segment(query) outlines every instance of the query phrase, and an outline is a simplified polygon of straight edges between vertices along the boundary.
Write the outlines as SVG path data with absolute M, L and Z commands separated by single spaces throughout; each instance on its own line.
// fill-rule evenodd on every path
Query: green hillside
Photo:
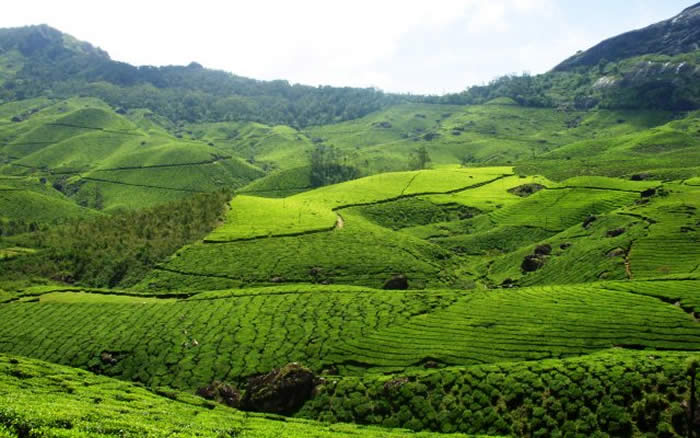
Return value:
M 26 436 L 99 437 L 147 436 L 152 437 L 218 437 L 229 436 L 252 437 L 350 437 L 354 436 L 395 438 L 402 437 L 428 438 L 442 435 L 429 433 L 413 433 L 407 430 L 392 430 L 343 424 L 330 425 L 318 422 L 250 414 L 223 407 L 185 393 L 164 389 L 151 392 L 141 386 L 118 381 L 70 368 L 18 357 L 2 355 L 0 359 L 0 402 L 0 438 L 14 438 Z
M 112 60 L 104 51 L 45 25 L 0 30 L 0 438 L 77 437 L 433 437 L 446 436 L 696 438 L 700 427 L 697 372 L 700 359 L 700 173 L 699 4 L 672 19 L 604 41 L 541 75 L 510 75 L 445 96 L 394 95 L 372 88 L 312 86 L 250 79 L 199 66 L 136 67 Z

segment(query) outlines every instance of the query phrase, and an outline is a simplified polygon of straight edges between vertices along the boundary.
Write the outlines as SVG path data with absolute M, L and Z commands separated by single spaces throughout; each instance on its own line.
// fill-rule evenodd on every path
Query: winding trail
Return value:
M 344 221 L 343 217 L 339 214 L 337 214 L 337 218 L 335 228 L 336 230 L 340 230 L 343 229 L 344 225 Z
M 397 200 L 422 196 L 448 194 L 456 193 L 480 187 L 492 183 L 501 179 L 513 175 L 505 174 L 490 180 L 468 186 L 441 192 L 426 192 L 406 194 L 401 194 L 397 196 L 370 202 L 342 205 L 332 208 L 332 211 L 336 213 L 336 222 L 330 227 L 318 228 L 295 232 L 274 234 L 269 234 L 239 238 L 227 240 L 212 240 L 204 239 L 201 243 L 210 244 L 217 244 L 250 241 L 272 238 L 291 237 L 334 231 L 343 229 L 345 225 L 344 220 L 338 211 L 348 208 L 360 206 L 377 205 L 396 201 Z M 404 192 L 408 187 L 407 185 Z

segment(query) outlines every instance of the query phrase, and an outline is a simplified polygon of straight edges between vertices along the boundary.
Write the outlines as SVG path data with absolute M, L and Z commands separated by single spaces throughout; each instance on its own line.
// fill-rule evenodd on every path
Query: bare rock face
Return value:
M 616 61 L 626 58 L 652 53 L 671 55 L 689 52 L 697 50 L 700 44 L 700 3 L 686 9 L 674 17 L 649 26 L 610 38 L 583 52 L 578 53 L 555 67 L 554 71 L 566 71 L 583 66 L 593 66 L 599 63 L 601 59 Z
M 244 410 L 281 414 L 293 414 L 311 397 L 315 378 L 311 370 L 297 363 L 291 363 L 283 367 L 262 375 L 253 377 L 249 379 L 247 387 L 241 406 Z

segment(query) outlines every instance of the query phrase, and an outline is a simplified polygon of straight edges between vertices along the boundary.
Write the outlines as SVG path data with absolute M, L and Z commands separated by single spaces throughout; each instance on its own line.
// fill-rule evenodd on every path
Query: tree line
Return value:
M 231 195 L 224 191 L 197 195 L 143 210 L 122 212 L 116 215 L 89 219 L 77 220 L 0 240 L 0 246 L 20 246 L 38 249 L 36 253 L 0 262 L 0 278 L 11 280 L 42 278 L 65 283 L 93 287 L 125 287 L 135 285 L 157 264 L 183 246 L 202 238 L 211 231 L 224 216 Z

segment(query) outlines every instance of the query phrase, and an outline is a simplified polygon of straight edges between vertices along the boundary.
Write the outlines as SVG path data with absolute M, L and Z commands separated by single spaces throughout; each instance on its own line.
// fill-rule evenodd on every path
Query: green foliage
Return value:
M 311 171 L 310 182 L 312 187 L 317 187 L 334 184 L 357 178 L 359 174 L 358 170 L 350 166 L 341 163 L 346 160 L 338 150 L 332 147 L 327 147 L 322 144 L 318 144 L 311 153 Z
M 226 72 L 206 69 L 195 62 L 187 66 L 137 67 L 110 60 L 107 54 L 86 43 L 66 44 L 73 38 L 47 26 L 30 26 L 16 29 L 4 29 L 0 37 L 0 43 L 5 50 L 18 49 L 14 54 L 19 57 L 21 67 L 5 79 L 0 97 L 4 100 L 20 100 L 46 95 L 65 97 L 80 95 L 100 98 L 116 108 L 146 108 L 173 121 L 203 122 L 251 120 L 272 124 L 299 126 L 315 125 L 353 119 L 395 103 L 410 99 L 403 96 L 385 94 L 373 88 L 361 89 L 357 88 L 315 87 L 290 84 L 286 81 L 260 81 L 237 76 Z M 8 54 L 2 53 L 0 59 L 5 60 Z
M 412 155 L 412 159 L 411 168 L 414 170 L 420 170 L 425 169 L 429 167 L 432 160 L 429 155 L 426 147 L 423 145 L 416 149 Z
M 155 388 L 152 393 L 139 385 L 122 382 L 66 367 L 28 359 L 2 355 L 0 359 L 0 438 L 15 438 L 19 436 L 89 438 L 105 438 L 131 436 L 146 437 L 278 437 L 370 437 L 395 438 L 411 436 L 426 438 L 441 436 L 433 433 L 414 434 L 406 430 L 392 430 L 347 424 L 330 425 L 308 420 L 276 417 L 241 412 L 212 403 L 198 397 L 164 388 Z
M 158 262 L 185 244 L 202 237 L 215 226 L 223 214 L 229 195 L 219 192 L 209 194 L 203 194 L 147 210 L 123 213 L 113 216 L 69 223 L 13 238 L 13 242 L 25 247 L 36 248 L 38 252 L 0 263 L 0 271 L 4 279 L 40 276 L 58 281 L 98 287 L 109 287 L 124 286 L 136 283 Z
M 335 228 L 337 215 L 330 210 L 306 201 L 299 201 L 292 199 L 272 199 L 237 195 L 230 204 L 225 223 L 217 228 L 205 238 L 207 242 L 221 242 L 279 235 L 291 235 L 320 230 L 329 230 Z
M 678 54 L 673 56 L 649 54 L 631 57 L 595 65 L 552 71 L 534 76 L 527 74 L 502 76 L 491 81 L 488 85 L 472 86 L 460 93 L 428 98 L 428 102 L 435 103 L 468 105 L 503 102 L 499 99 L 509 99 L 522 106 L 588 109 L 596 107 L 612 109 L 645 109 L 694 110 L 700 107 L 700 89 L 697 84 L 697 71 L 699 51 L 694 52 Z
M 440 248 L 421 240 L 386 229 L 348 211 L 342 211 L 344 226 L 340 228 L 295 236 L 274 237 L 230 242 L 194 244 L 183 248 L 155 270 L 136 286 L 139 290 L 162 291 L 177 289 L 197 291 L 256 285 L 272 285 L 280 283 L 334 283 L 359 285 L 380 288 L 397 273 L 408 275 L 410 287 L 418 289 L 428 287 L 444 287 L 456 281 L 449 271 L 449 254 Z M 260 234 L 266 235 L 266 231 L 261 229 Z
M 250 375 L 267 372 L 291 362 L 302 362 L 318 372 L 331 363 L 326 359 L 343 338 L 362 338 L 377 329 L 408 320 L 411 316 L 442 308 L 455 300 L 455 292 L 396 292 L 344 286 L 315 286 L 305 285 L 202 293 L 187 300 L 173 301 L 143 297 L 128 297 L 90 293 L 77 293 L 46 287 L 38 298 L 29 296 L 18 302 L 0 305 L 0 351 L 98 371 L 107 375 L 141 382 L 153 387 L 166 386 L 193 391 L 214 381 L 240 382 Z M 101 354 L 110 351 L 117 362 L 103 360 Z
M 350 353 L 357 362 L 393 369 L 413 366 L 428 357 L 442 364 L 461 365 L 520 360 L 539 360 L 551 357 L 564 357 L 586 354 L 615 346 L 635 346 L 639 348 L 691 350 L 700 350 L 700 332 L 695 321 L 680 308 L 651 297 L 608 289 L 602 285 L 567 285 L 475 291 L 466 294 L 453 304 L 441 310 L 412 318 L 405 323 L 394 325 L 367 335 L 360 339 L 347 339 L 334 352 L 334 359 L 340 363 Z M 648 282 L 645 287 L 660 294 L 674 282 Z
M 417 371 L 397 376 L 366 375 L 362 377 L 337 379 L 323 386 L 319 395 L 308 403 L 297 415 L 316 419 L 331 415 L 339 421 L 351 421 L 363 424 L 380 424 L 423 430 L 516 436 L 562 436 L 571 435 L 632 437 L 637 436 L 684 438 L 688 433 L 687 412 L 681 407 L 689 401 L 691 388 L 684 360 L 693 358 L 693 353 L 643 353 L 618 350 L 575 359 L 492 365 L 445 369 L 437 371 Z M 366 402 L 368 410 L 347 410 L 339 407 L 351 392 L 359 403 Z

